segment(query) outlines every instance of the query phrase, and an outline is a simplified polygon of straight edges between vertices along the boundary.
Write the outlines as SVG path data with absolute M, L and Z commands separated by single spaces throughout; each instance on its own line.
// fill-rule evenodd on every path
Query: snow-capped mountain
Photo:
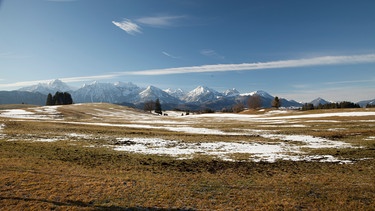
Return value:
M 240 92 L 234 88 L 226 90 L 223 94 L 223 96 L 228 97 L 234 97 L 240 95 Z
M 116 87 L 121 91 L 123 96 L 133 96 L 138 94 L 141 90 L 141 88 L 134 84 L 130 82 L 126 83 L 122 82 L 115 82 L 114 85 Z
M 374 106 L 375 104 L 375 99 L 371 99 L 373 100 L 368 100 L 360 101 L 356 104 L 358 104 L 362 107 L 366 107 L 368 105 Z
M 152 86 L 148 86 L 147 88 L 139 93 L 136 99 L 136 100 L 137 101 L 132 103 L 151 101 L 150 100 L 154 101 L 157 99 L 159 99 L 161 103 L 176 103 L 176 104 L 180 102 L 180 100 L 170 95 L 166 92 L 156 87 Z
M 80 88 L 74 91 L 67 85 L 60 80 L 56 80 L 43 84 L 39 84 L 21 89 L 22 90 L 27 90 L 34 93 L 40 92 L 46 95 L 58 91 L 68 91 L 70 92 L 75 103 L 90 102 L 104 102 L 140 106 L 147 101 L 159 99 L 161 103 L 171 109 L 175 108 L 186 109 L 190 109 L 194 110 L 204 108 L 210 108 L 216 110 L 220 110 L 224 108 L 230 108 L 235 104 L 241 102 L 246 106 L 250 96 L 258 95 L 261 99 L 262 105 L 264 107 L 270 107 L 274 97 L 264 91 L 258 90 L 258 91 L 242 94 L 234 88 L 221 93 L 213 89 L 203 86 L 199 86 L 187 93 L 180 89 L 174 90 L 171 89 L 163 90 L 153 86 L 149 86 L 143 89 L 132 83 L 117 82 L 115 83 L 104 83 L 94 82 L 89 84 L 85 84 Z M 288 107 L 289 106 L 299 106 L 302 105 L 294 101 L 290 101 L 281 98 L 282 106 Z M 37 104 L 44 104 L 41 102 Z
M 185 97 L 186 93 L 186 92 L 181 89 L 178 89 L 174 90 L 170 88 L 163 90 L 165 92 L 172 96 L 181 100 Z
M 125 100 L 121 90 L 114 84 L 110 83 L 102 83 L 94 82 L 90 84 L 85 84 L 79 89 L 73 92 L 72 95 L 74 102 L 101 102 L 120 103 L 124 101 Z
M 318 104 L 324 105 L 329 103 L 331 103 L 327 101 L 319 97 L 320 98 L 317 98 L 310 102 L 312 104 L 316 107 L 320 105 Z
M 275 97 L 264 91 L 260 90 L 252 92 L 240 94 L 236 89 L 230 89 L 223 92 L 219 92 L 213 89 L 203 86 L 199 86 L 187 93 L 180 89 L 174 90 L 170 89 L 162 90 L 153 86 L 149 86 L 146 88 L 141 88 L 131 82 L 127 83 L 122 82 L 110 83 L 100 83 L 96 82 L 84 85 L 80 88 L 75 90 L 60 80 L 56 79 L 47 83 L 40 83 L 33 86 L 25 87 L 15 91 L 4 91 L 0 92 L 0 104 L 15 103 L 25 103 L 43 105 L 48 93 L 54 94 L 57 91 L 71 93 L 74 103 L 89 102 L 101 102 L 116 103 L 141 107 L 144 102 L 159 99 L 162 104 L 170 109 L 179 108 L 177 109 L 195 110 L 209 108 L 215 110 L 220 110 L 224 108 L 231 108 L 234 104 L 242 103 L 246 106 L 250 97 L 256 95 L 260 97 L 262 107 L 270 107 Z M 279 97 L 282 107 L 300 107 L 303 105 L 295 101 Z M 316 105 L 330 103 L 322 98 L 318 98 L 310 102 Z M 375 99 L 357 102 L 363 107 L 367 104 L 375 105 Z
M 273 101 L 274 97 L 273 96 L 266 92 L 262 90 L 258 90 L 256 91 L 252 91 L 254 92 L 239 94 L 242 96 L 252 96 L 257 95 L 263 98 L 268 99 L 272 99 Z
M 191 91 L 187 93 L 183 100 L 188 103 L 203 103 L 209 101 L 215 100 L 222 96 L 222 94 L 215 90 L 211 89 L 207 87 L 202 86 L 198 86 L 198 87 Z
M 46 83 L 39 83 L 36 85 L 34 85 L 26 87 L 19 89 L 19 91 L 23 91 L 32 92 L 36 93 L 37 92 L 44 94 L 49 94 L 49 93 L 53 94 L 57 92 L 57 91 L 62 92 L 70 92 L 74 89 L 65 83 L 58 79 Z

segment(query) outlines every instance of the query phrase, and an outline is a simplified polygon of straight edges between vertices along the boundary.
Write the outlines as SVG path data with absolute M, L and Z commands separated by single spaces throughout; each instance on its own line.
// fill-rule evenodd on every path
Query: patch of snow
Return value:
M 3 111 L 0 115 L 1 117 L 16 118 L 32 118 L 32 114 L 33 115 L 35 114 L 32 112 L 26 111 L 22 109 L 10 109 L 8 110 L 3 110 Z
M 6 135 L 2 133 L 4 128 L 5 128 L 5 124 L 3 123 L 1 124 L 0 125 L 0 138 L 4 138 L 5 136 Z
M 364 139 L 365 140 L 375 140 L 375 136 L 370 136 Z
M 69 137 L 78 138 L 88 139 L 92 137 L 91 135 L 83 134 L 71 133 L 66 135 Z
M 287 110 L 270 110 L 272 111 L 268 111 L 265 115 L 269 115 L 280 114 L 285 114 L 290 112 Z
M 300 149 L 300 148 L 294 145 L 285 143 L 258 143 L 236 142 L 209 142 L 189 143 L 173 140 L 167 140 L 159 138 L 118 138 L 119 143 L 123 145 L 114 147 L 114 150 L 145 154 L 164 155 L 175 157 L 182 159 L 192 157 L 195 155 L 204 155 L 215 156 L 223 160 L 230 161 L 235 161 L 232 157 L 232 155 L 237 153 L 241 154 L 245 154 L 249 156 L 249 160 L 256 161 L 274 162 L 278 160 L 310 161 L 348 163 L 352 161 L 346 160 L 340 160 L 329 155 L 309 156 L 304 154 Z M 298 155 L 290 155 L 292 154 L 300 154 Z
M 342 131 L 347 129 L 344 128 L 331 128 L 327 129 L 327 131 Z
M 274 134 L 261 134 L 260 136 L 265 138 L 272 139 L 277 139 L 285 141 L 290 141 L 301 142 L 307 145 L 303 145 L 300 147 L 311 148 L 338 148 L 351 147 L 351 145 L 347 143 L 339 141 L 334 141 L 323 138 L 318 137 L 314 137 L 306 135 L 294 135 Z
M 25 109 L 13 109 L 3 110 L 0 115 L 0 117 L 10 118 L 21 119 L 28 119 L 43 120 L 54 119 L 61 116 L 58 115 L 60 114 L 57 110 L 58 106 L 42 106 L 44 107 L 32 108 L 34 112 L 23 110 Z
M 304 118 L 315 118 L 334 117 L 354 117 L 371 116 L 375 116 L 375 112 L 336 112 L 338 113 L 332 112 L 334 113 L 328 113 L 314 114 L 296 115 L 288 116 L 270 117 L 273 119 L 287 119 Z
M 41 138 L 33 140 L 35 142 L 55 142 L 60 140 L 62 139 L 56 138 Z

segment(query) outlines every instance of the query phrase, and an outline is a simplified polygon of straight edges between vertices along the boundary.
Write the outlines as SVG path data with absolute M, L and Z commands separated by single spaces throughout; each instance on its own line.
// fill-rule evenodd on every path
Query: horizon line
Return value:
M 192 66 L 157 69 L 153 69 L 137 71 L 132 71 L 114 72 L 102 75 L 84 76 L 60 78 L 60 80 L 66 83 L 91 81 L 94 80 L 113 79 L 121 76 L 128 75 L 151 76 L 164 75 L 187 74 L 196 73 L 219 72 L 244 71 L 253 71 L 267 69 L 277 69 L 302 67 L 332 65 L 355 64 L 371 63 L 375 62 L 375 54 L 364 54 L 360 55 L 340 56 L 326 56 L 310 58 L 287 60 L 282 60 L 266 62 L 243 63 L 235 64 L 220 64 L 208 65 Z M 11 83 L 1 83 L 0 88 L 6 88 L 28 86 L 34 85 L 40 83 L 47 83 L 55 79 L 44 79 L 42 80 L 22 81 Z M 3 78 L 1 81 L 6 81 Z

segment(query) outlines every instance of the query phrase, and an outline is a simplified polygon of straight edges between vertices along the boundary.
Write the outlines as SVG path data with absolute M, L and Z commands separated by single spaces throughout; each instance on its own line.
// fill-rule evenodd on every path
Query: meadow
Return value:
M 182 116 L 182 112 L 167 111 L 168 116 L 160 116 L 112 104 L 96 103 L 41 107 L 13 105 L 0 108 L 0 210 L 374 210 L 375 203 L 375 109 L 347 109 L 308 111 L 266 110 L 250 111 L 240 114 L 192 114 Z

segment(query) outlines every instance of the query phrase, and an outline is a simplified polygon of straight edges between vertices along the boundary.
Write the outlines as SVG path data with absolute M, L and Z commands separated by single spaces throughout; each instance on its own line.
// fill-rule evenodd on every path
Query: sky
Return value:
M 200 85 L 206 86 L 220 91 L 235 88 L 242 93 L 263 90 L 273 95 L 304 102 L 308 102 L 318 97 L 334 101 L 354 101 L 375 99 L 375 0 L 318 0 L 314 1 L 294 0 L 156 0 L 0 0 L 0 90 L 13 90 L 51 80 L 59 79 L 72 86 L 79 87 L 85 83 L 100 82 L 131 82 L 143 87 L 151 85 L 164 89 L 171 88 L 189 91 Z

